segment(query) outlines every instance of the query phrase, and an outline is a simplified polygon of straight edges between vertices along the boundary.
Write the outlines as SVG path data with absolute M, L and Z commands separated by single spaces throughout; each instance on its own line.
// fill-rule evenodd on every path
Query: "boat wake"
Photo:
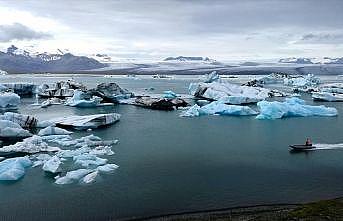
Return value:
M 339 149 L 343 149 L 343 143 L 333 144 L 326 144 L 322 143 L 318 143 L 316 144 L 312 144 L 317 148 L 311 149 L 309 150 L 328 150 Z

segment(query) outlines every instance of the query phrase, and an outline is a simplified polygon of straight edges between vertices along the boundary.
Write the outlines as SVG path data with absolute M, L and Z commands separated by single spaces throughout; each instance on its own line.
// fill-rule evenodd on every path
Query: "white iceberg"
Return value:
M 0 75 L 7 75 L 8 73 L 6 71 L 2 70 L 0 70 Z
M 95 170 L 87 169 L 78 169 L 76 170 L 67 172 L 65 176 L 59 177 L 58 176 L 55 182 L 57 184 L 70 184 L 74 182 L 78 181 L 88 174 L 94 171 Z
M 72 97 L 68 99 L 67 98 L 66 105 L 74 107 L 95 107 L 100 106 L 100 103 L 103 99 L 99 97 L 95 96 L 94 96 L 89 99 L 85 99 L 86 95 L 85 93 L 80 90 L 75 90 L 74 93 L 73 97 Z
M 45 128 L 40 130 L 38 134 L 39 136 L 54 135 L 69 135 L 73 133 L 73 132 L 60 128 L 51 126 Z
M 5 181 L 14 181 L 19 179 L 25 175 L 25 168 L 30 167 L 32 164 L 31 160 L 27 157 L 19 157 L 15 158 L 12 158 L 4 160 L 0 162 L 0 180 Z
M 54 119 L 49 122 L 53 122 L 57 125 L 63 126 L 66 127 L 72 127 L 78 130 L 85 130 L 89 128 L 97 128 L 101 126 L 109 125 L 119 121 L 120 117 L 120 114 L 112 113 L 108 114 L 98 114 L 94 115 L 78 116 L 72 116 Z
M 287 117 L 296 117 L 319 116 L 336 116 L 338 112 L 335 108 L 322 106 L 316 106 L 306 105 L 304 100 L 294 97 L 290 98 L 286 98 L 285 102 L 272 101 L 274 102 L 262 101 L 258 102 L 257 105 L 260 110 L 260 114 L 255 118 L 260 119 L 277 119 Z
M 216 73 L 218 72 L 214 71 L 210 73 L 205 75 L 205 79 L 204 83 L 220 82 L 220 76 Z
M 29 131 L 25 130 L 18 124 L 11 121 L 5 120 L 0 120 L 0 138 L 13 138 L 11 139 L 20 138 L 24 138 L 32 136 L 32 135 Z
M 262 100 L 266 99 L 269 95 L 270 90 L 268 89 L 257 87 L 242 86 L 234 84 L 228 83 L 223 83 L 213 82 L 211 83 L 191 83 L 189 86 L 189 90 L 190 94 L 198 98 L 211 100 L 215 100 L 226 99 L 226 103 L 231 104 L 238 104 L 255 103 Z
M 27 115 L 20 114 L 11 112 L 7 112 L 2 115 L 0 115 L 0 119 L 2 120 L 6 120 L 11 121 L 18 124 L 23 128 L 35 128 L 37 125 L 38 121 L 35 117 Z
M 99 172 L 97 171 L 93 171 L 95 172 L 92 172 L 86 175 L 82 180 L 82 182 L 87 184 L 92 183 L 93 183 L 98 175 Z
M 95 155 L 91 154 L 80 154 L 82 155 L 74 156 L 73 159 L 75 163 L 75 164 L 80 165 L 87 168 L 91 166 L 98 166 L 105 165 L 107 163 L 107 159 L 100 158 Z
M 43 166 L 42 169 L 47 172 L 54 173 L 60 172 L 60 166 L 62 162 L 61 161 L 59 157 L 55 156 L 54 156 L 49 159 L 50 160 L 45 161 Z
M 0 108 L 17 108 L 19 106 L 20 102 L 20 98 L 17 94 L 10 92 L 0 92 Z
M 219 101 L 215 101 L 208 104 L 206 105 L 201 107 L 196 104 L 194 105 L 189 109 L 183 112 L 182 112 L 180 116 L 185 117 L 194 117 L 202 115 L 216 115 L 214 114 L 221 115 L 244 116 L 251 115 L 255 115 L 258 113 L 255 111 L 248 106 L 228 105 Z
M 50 146 L 45 142 L 43 140 L 40 136 L 35 135 L 33 136 L 25 139 L 21 142 L 17 142 L 16 144 L 5 146 L 1 148 L 0 149 L 0 153 L 2 152 L 6 153 L 11 152 L 33 153 L 46 152 L 55 152 L 60 150 L 60 148 L 56 147 L 52 147 Z
M 326 84 L 321 86 L 320 91 L 325 92 L 334 93 L 343 94 L 343 83 L 329 83 L 331 84 Z
M 341 94 L 326 92 L 313 92 L 312 94 L 312 98 L 315 100 L 323 101 L 336 102 L 342 102 L 343 100 L 343 93 Z
M 106 173 L 111 172 L 118 168 L 119 168 L 119 166 L 115 164 L 104 164 L 106 165 L 98 166 L 97 169 L 98 171 Z
M 284 79 L 284 85 L 296 87 L 311 87 L 319 85 L 321 81 L 320 82 L 320 78 L 313 75 L 314 74 L 309 74 L 306 76 L 302 76 L 287 78 Z

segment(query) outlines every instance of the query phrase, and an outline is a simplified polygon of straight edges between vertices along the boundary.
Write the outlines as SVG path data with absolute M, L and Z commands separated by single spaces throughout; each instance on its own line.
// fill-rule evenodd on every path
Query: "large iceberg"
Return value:
M 0 108 L 17 108 L 20 103 L 20 98 L 17 94 L 10 92 L 0 92 Z
M 42 97 L 57 97 L 61 98 L 72 97 L 76 89 L 85 90 L 87 88 L 83 85 L 74 81 L 75 80 L 68 80 L 66 81 L 59 81 L 52 85 L 43 84 L 38 87 L 37 90 L 38 95 Z
M 262 100 L 266 99 L 269 95 L 270 90 L 264 88 L 256 87 L 242 86 L 234 84 L 228 83 L 223 83 L 213 82 L 211 83 L 191 83 L 189 86 L 189 90 L 190 94 L 198 98 L 203 99 L 213 100 L 226 99 L 226 103 L 231 104 L 238 104 L 255 103 Z
M 262 101 L 258 102 L 257 105 L 261 113 L 255 118 L 260 119 L 277 119 L 287 117 L 296 117 L 319 116 L 336 116 L 338 113 L 336 109 L 331 107 L 306 105 L 304 100 L 294 97 L 290 98 L 286 98 L 284 102 L 272 101 L 274 102 Z
M 6 120 L 11 121 L 20 125 L 21 127 L 26 128 L 35 128 L 37 125 L 38 121 L 35 117 L 27 115 L 20 114 L 11 112 L 7 112 L 2 115 L 0 115 L 0 119 L 2 120 Z
M 196 104 L 187 110 L 183 112 L 182 112 L 180 116 L 185 117 L 194 117 L 202 115 L 216 115 L 214 114 L 223 115 L 242 116 L 251 115 L 255 115 L 258 113 L 255 111 L 248 106 L 228 105 L 219 101 L 215 101 L 208 104 L 206 105 L 201 107 Z
M 118 100 L 126 99 L 130 98 L 134 96 L 134 94 L 126 89 L 121 88 L 120 86 L 115 83 L 111 82 L 113 83 L 102 83 L 98 85 L 97 86 L 95 89 L 91 89 L 87 91 L 87 94 L 90 96 L 95 96 L 100 97 L 106 102 L 114 102 L 116 103 L 120 101 Z
M 36 91 L 36 85 L 35 85 L 31 83 L 3 83 L 5 84 L 1 84 L 8 89 L 9 89 L 15 93 L 21 96 L 22 95 L 33 95 Z
M 296 87 L 311 87 L 319 85 L 320 83 L 321 82 L 319 77 L 315 77 L 313 74 L 309 74 L 305 76 L 301 76 L 289 78 L 285 78 L 284 81 L 284 85 Z
M 74 128 L 78 130 L 83 130 L 91 128 L 97 128 L 101 126 L 109 125 L 119 121 L 120 117 L 120 114 L 112 113 L 108 114 L 98 114 L 94 115 L 78 116 L 72 116 L 53 119 L 49 122 L 52 122 L 59 126 L 64 127 L 70 127 Z
M 14 181 L 19 179 L 25 175 L 25 168 L 30 167 L 32 164 L 31 160 L 27 157 L 18 157 L 16 158 L 6 159 L 0 162 L 0 180 L 5 181 Z
M 17 139 L 24 138 L 32 136 L 32 135 L 29 131 L 25 130 L 18 124 L 11 121 L 5 120 L 0 120 L 0 138 L 6 138 Z

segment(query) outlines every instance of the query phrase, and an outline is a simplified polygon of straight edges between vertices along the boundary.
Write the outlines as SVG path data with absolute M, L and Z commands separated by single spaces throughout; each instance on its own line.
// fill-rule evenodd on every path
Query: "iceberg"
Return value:
M 220 77 L 217 73 L 216 71 L 212 71 L 211 73 L 205 75 L 205 79 L 204 83 L 220 82 L 218 81 L 220 81 Z
M 53 119 L 49 122 L 54 122 L 57 126 L 66 127 L 70 127 L 74 128 L 78 130 L 85 130 L 91 128 L 99 128 L 97 127 L 113 124 L 120 120 L 120 114 L 112 113 L 108 114 L 98 114 L 94 115 L 78 116 L 72 116 Z
M 0 108 L 17 108 L 19 106 L 20 102 L 20 98 L 17 94 L 10 92 L 0 92 Z
M 178 95 L 172 91 L 168 90 L 170 91 L 164 91 L 163 96 L 165 98 L 173 99 L 178 97 Z
M 6 159 L 0 162 L 0 180 L 3 181 L 15 181 L 21 178 L 25 175 L 25 168 L 30 167 L 32 164 L 31 160 L 27 157 L 18 157 L 16 158 Z
M 17 139 L 24 138 L 32 136 L 32 135 L 29 131 L 25 130 L 18 124 L 11 121 L 5 120 L 0 120 L 0 138 L 6 138 Z
M 255 103 L 262 100 L 266 99 L 269 95 L 270 90 L 264 88 L 256 87 L 242 86 L 229 83 L 223 83 L 214 82 L 210 83 L 191 83 L 189 86 L 189 93 L 197 98 L 203 99 L 212 100 L 226 99 L 228 104 L 238 104 Z
M 311 87 L 319 85 L 320 83 L 321 82 L 319 77 L 316 77 L 312 74 L 308 74 L 307 76 L 303 76 L 287 78 L 284 79 L 284 85 L 296 87 Z
M 92 172 L 86 175 L 82 180 L 82 182 L 86 184 L 93 183 L 98 175 L 99 172 L 97 171 L 93 171 L 95 172 Z
M 183 112 L 182 112 L 180 116 L 185 117 L 194 117 L 202 115 L 223 115 L 242 116 L 253 115 L 257 115 L 257 112 L 250 108 L 251 107 L 244 106 L 232 105 L 228 105 L 219 101 L 215 101 L 201 107 L 196 104 L 191 107 L 191 108 Z
M 323 101 L 336 102 L 342 102 L 343 100 L 343 93 L 341 94 L 326 92 L 313 92 L 312 95 L 313 100 Z
M 32 137 L 26 138 L 21 142 L 17 142 L 16 144 L 5 146 L 1 148 L 0 149 L 0 153 L 13 153 L 11 152 L 19 153 L 17 152 L 30 154 L 42 152 L 55 152 L 60 150 L 60 148 L 56 147 L 52 147 L 50 146 L 45 142 L 43 140 L 40 136 L 34 135 Z
M 112 102 L 117 103 L 120 101 L 118 100 L 127 99 L 133 97 L 134 95 L 133 93 L 125 89 L 123 89 L 118 85 L 117 84 L 112 82 L 113 83 L 102 83 L 98 85 L 97 86 L 95 89 L 91 89 L 86 92 L 89 96 L 96 96 L 101 98 L 106 102 Z
M 38 134 L 39 136 L 56 135 L 69 135 L 73 133 L 73 132 L 60 128 L 52 126 L 49 126 L 45 128 L 40 130 Z
M 87 169 L 78 169 L 76 170 L 67 172 L 66 175 L 61 177 L 57 177 L 57 178 L 55 182 L 57 184 L 70 184 L 76 181 L 78 181 L 88 174 L 94 171 L 95 170 Z
M 5 84 L 1 84 L 8 89 L 9 89 L 15 93 L 21 96 L 24 95 L 24 96 L 33 95 L 35 93 L 36 89 L 36 85 L 29 83 L 3 83 Z
M 7 112 L 2 115 L 0 115 L 0 119 L 2 120 L 6 120 L 11 121 L 18 124 L 23 128 L 35 128 L 37 125 L 38 121 L 35 117 L 27 115 L 20 114 L 11 112 Z
M 60 166 L 62 162 L 61 161 L 59 157 L 55 156 L 54 156 L 49 159 L 50 160 L 45 161 L 43 166 L 42 169 L 47 172 L 54 173 L 60 172 Z
M 92 154 L 80 154 L 82 155 L 74 156 L 73 159 L 75 162 L 75 164 L 80 165 L 87 168 L 91 166 L 96 166 L 105 165 L 107 163 L 107 159 L 100 158 Z
M 56 97 L 61 98 L 72 97 L 76 89 L 85 90 L 87 88 L 83 85 L 74 81 L 75 80 L 68 80 L 66 81 L 60 81 L 50 86 L 46 84 L 44 84 L 40 85 L 37 89 L 37 94 L 41 97 Z
M 297 117 L 320 116 L 337 116 L 338 113 L 336 109 L 331 107 L 306 105 L 304 100 L 302 100 L 296 97 L 286 98 L 284 102 L 272 101 L 274 102 L 262 101 L 258 102 L 257 105 L 260 110 L 260 114 L 255 119 L 278 119 L 286 117 Z
M 103 99 L 99 97 L 95 96 L 91 97 L 90 99 L 86 99 L 87 95 L 86 93 L 81 91 L 82 90 L 75 90 L 72 98 L 67 99 L 66 104 L 66 105 L 74 107 L 96 107 L 100 105 L 100 103 Z
M 2 70 L 0 70 L 0 75 L 7 75 L 8 73 L 6 71 Z
M 97 170 L 101 172 L 107 173 L 113 171 L 119 167 L 118 165 L 114 164 L 104 164 L 106 165 L 98 166 Z

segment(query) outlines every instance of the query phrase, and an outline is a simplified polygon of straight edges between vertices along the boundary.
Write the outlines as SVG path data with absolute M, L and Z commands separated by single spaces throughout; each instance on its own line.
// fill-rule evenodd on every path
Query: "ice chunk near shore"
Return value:
M 335 108 L 322 106 L 316 106 L 306 105 L 304 100 L 294 97 L 290 98 L 286 98 L 284 102 L 272 101 L 274 102 L 262 101 L 258 102 L 257 105 L 260 110 L 260 114 L 255 119 L 277 119 L 285 117 L 296 117 L 319 116 L 336 116 L 338 112 Z
M 60 148 L 56 147 L 52 147 L 50 146 L 45 142 L 43 140 L 40 136 L 35 135 L 33 136 L 25 139 L 21 142 L 17 142 L 16 144 L 11 145 L 0 148 L 0 153 L 3 152 L 16 152 L 29 153 L 48 152 L 55 152 L 60 150 Z
M 0 180 L 5 181 L 14 181 L 19 179 L 25 175 L 25 168 L 30 167 L 32 164 L 31 160 L 27 157 L 16 157 L 18 158 L 14 158 L 6 159 L 0 162 Z
M 223 83 L 214 82 L 210 83 L 191 83 L 189 86 L 189 90 L 190 94 L 198 98 L 203 99 L 213 100 L 226 99 L 228 104 L 233 104 L 254 103 L 266 99 L 269 95 L 270 90 L 268 89 L 257 87 L 242 86 L 229 83 Z
M 18 124 L 11 121 L 5 120 L 0 120 L 0 138 L 19 138 L 24 138 L 32 136 L 32 135 L 29 131 L 25 130 Z
M 52 126 L 50 126 L 40 130 L 38 134 L 39 136 L 54 135 L 69 135 L 73 133 L 73 132 L 60 128 Z
M 208 104 L 206 105 L 201 107 L 196 104 L 189 109 L 183 112 L 182 112 L 180 116 L 185 117 L 194 117 L 202 115 L 216 115 L 214 114 L 222 115 L 243 116 L 251 115 L 255 115 L 258 113 L 249 107 L 245 106 L 232 105 L 228 105 L 219 101 L 215 101 Z
M 113 124 L 118 121 L 119 121 L 120 117 L 120 114 L 112 113 L 108 114 L 98 114 L 94 115 L 78 116 L 72 116 L 59 118 L 51 120 L 50 122 L 54 122 L 57 126 L 66 127 L 72 127 L 78 130 L 85 130 L 89 128 L 99 128 L 97 127 Z
M 20 98 L 17 94 L 10 92 L 0 92 L 0 108 L 17 108 L 19 106 L 20 102 Z
M 50 160 L 45 161 L 43 166 L 42 169 L 47 172 L 54 173 L 60 172 L 60 166 L 62 162 L 61 161 L 59 157 L 55 156 L 54 156 L 49 159 Z

